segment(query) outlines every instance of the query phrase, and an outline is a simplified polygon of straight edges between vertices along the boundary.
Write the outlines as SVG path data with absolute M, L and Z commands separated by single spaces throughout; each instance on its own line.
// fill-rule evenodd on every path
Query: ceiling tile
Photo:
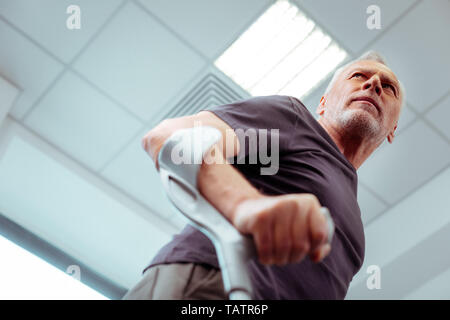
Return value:
M 138 131 L 143 124 L 126 111 L 114 104 L 73 73 L 68 71 L 34 109 L 25 120 L 25 124 L 33 129 L 43 137 L 62 149 L 68 154 L 94 170 L 98 170 L 115 153 Z
M 2 46 L 0 52 L 0 75 L 8 80 L 22 90 L 15 102 L 10 114 L 19 119 L 24 115 L 31 106 L 62 70 L 62 65 L 49 56 L 0 19 L 0 38 L 3 44 L 9 44 Z
M 229 103 L 238 100 L 243 100 L 250 97 L 250 94 L 222 72 L 212 65 L 197 74 L 182 90 L 177 93 L 160 113 L 154 115 L 149 123 L 149 127 L 153 127 L 166 118 L 172 118 L 195 113 L 202 109 L 206 108 L 212 105 L 219 105 Z
M 358 187 L 358 203 L 361 211 L 361 215 L 362 219 L 364 225 L 366 225 L 377 216 L 387 208 L 387 205 L 380 200 L 371 192 L 359 182 Z
M 97 272 L 124 287 L 135 285 L 141 278 L 141 272 L 161 246 L 170 240 L 170 236 L 111 197 L 36 148 L 20 138 L 13 137 L 5 154 L 2 158 L 0 164 L 0 210 L 7 217 L 61 250 L 86 264 Z
M 391 261 L 380 264 L 383 260 L 378 260 L 377 264 L 381 269 L 381 290 L 368 290 L 367 281 L 359 281 L 358 285 L 352 287 L 347 297 L 361 300 L 384 299 L 389 300 L 402 298 L 429 282 L 434 285 L 434 278 L 445 272 L 450 266 L 450 255 L 441 253 L 447 251 L 450 238 L 450 224 L 439 219 L 446 215 L 441 212 L 441 217 L 435 216 L 430 218 L 431 211 L 425 215 L 419 211 L 420 217 L 414 223 L 410 223 L 411 217 L 410 212 L 405 212 L 402 223 L 397 220 L 389 221 L 398 224 L 394 228 L 390 226 L 377 231 L 376 237 L 368 240 L 371 252 L 367 252 L 366 258 L 373 261 L 374 257 L 372 255 L 374 240 L 380 244 L 376 250 L 378 254 L 385 252 L 388 257 L 394 252 L 398 255 Z M 423 229 L 431 226 L 439 228 L 424 237 L 429 231 Z M 433 224 L 423 220 L 425 219 L 434 219 Z M 403 231 L 406 227 L 410 230 Z M 371 275 L 366 274 L 366 279 Z
M 177 211 L 174 215 L 169 218 L 170 223 L 174 226 L 180 231 L 188 224 L 190 223 L 188 219 L 179 212 Z
M 431 121 L 437 128 L 445 134 L 448 139 L 450 139 L 450 127 L 449 123 L 450 115 L 450 95 L 448 95 L 446 99 L 445 99 L 435 107 L 432 108 L 426 115 L 427 119 Z
M 70 62 L 73 58 L 95 33 L 111 14 L 122 0 L 98 0 L 94 1 L 84 0 L 42 0 L 38 1 L 18 0 L 0 0 L 0 15 L 29 35 L 33 39 L 38 42 L 65 62 Z M 81 28 L 71 30 L 66 27 L 66 20 L 71 16 L 65 12 L 70 5 L 79 5 L 81 13 Z
M 318 105 L 319 105 L 321 97 L 323 96 L 328 85 L 331 80 L 331 77 L 329 77 L 317 88 L 302 100 L 303 103 L 315 118 L 319 116 L 315 113 Z
M 352 286 L 356 287 L 366 280 L 368 276 L 366 272 L 368 266 L 373 265 L 377 265 L 382 268 L 395 260 L 402 255 L 438 232 L 450 222 L 450 216 L 445 208 L 449 208 L 449 202 L 448 191 L 450 188 L 450 169 L 448 168 L 386 212 L 372 223 L 365 227 L 366 249 L 366 253 L 363 266 L 355 277 L 352 282 Z M 415 267 L 406 265 L 405 268 L 410 267 Z
M 421 112 L 425 110 L 446 93 L 450 89 L 448 78 L 450 71 L 450 64 L 448 60 L 450 53 L 450 41 L 445 41 L 442 32 L 450 29 L 450 2 L 443 0 L 423 1 L 387 33 L 374 43 L 373 48 L 385 55 L 392 68 L 406 88 L 407 101 L 413 108 Z
M 449 300 L 450 298 L 450 285 L 449 287 L 450 279 L 450 269 L 442 273 L 409 294 L 403 300 Z
M 0 76 L 0 126 L 8 113 L 17 97 L 19 93 L 19 89 L 7 80 Z
M 450 145 L 420 120 L 418 120 L 412 125 L 399 135 L 393 143 L 385 146 L 371 156 L 363 165 L 358 172 L 360 180 L 383 198 L 387 202 L 393 204 L 421 185 L 447 165 L 450 163 Z
M 180 35 L 210 59 L 215 58 L 219 55 L 266 9 L 274 0 L 245 0 L 247 1 L 235 0 L 222 1 L 216 0 L 194 0 L 188 1 L 166 0 L 138 0 L 144 5 L 178 34 Z
M 205 66 L 206 62 L 145 12 L 130 1 L 79 58 L 75 63 L 75 68 L 142 119 L 148 120 L 165 106 L 176 93 L 180 90 Z
M 403 131 L 410 123 L 416 119 L 416 115 L 415 114 L 408 105 L 409 104 L 405 104 L 402 110 L 398 121 L 398 125 L 396 131 L 397 135 Z
M 141 148 L 141 138 L 148 132 L 146 130 L 137 135 L 127 147 L 115 158 L 111 161 L 101 173 L 105 177 L 114 184 L 137 199 L 149 208 L 149 209 L 162 217 L 167 218 L 171 217 L 175 212 L 164 191 L 159 174 L 155 168 L 152 160 L 148 154 Z
M 407 10 L 414 2 L 410 0 L 398 0 L 394 1 L 384 0 L 342 0 L 338 1 L 328 0 L 294 0 L 310 14 L 311 18 L 317 21 L 333 34 L 331 35 L 346 48 L 352 51 L 351 54 L 357 54 L 381 33 L 392 23 L 396 20 L 397 17 Z M 371 5 L 376 5 L 380 7 L 381 25 L 381 29 L 376 29 L 370 30 L 367 26 L 367 18 L 371 15 L 366 13 L 367 8 Z

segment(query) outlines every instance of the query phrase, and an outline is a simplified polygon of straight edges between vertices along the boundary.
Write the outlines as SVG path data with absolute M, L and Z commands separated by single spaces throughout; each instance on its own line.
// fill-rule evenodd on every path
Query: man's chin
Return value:
M 353 135 L 357 135 L 363 137 L 375 137 L 378 135 L 381 128 L 379 122 L 374 117 L 371 113 L 366 110 L 362 109 L 346 109 L 340 116 L 338 122 L 344 130 Z

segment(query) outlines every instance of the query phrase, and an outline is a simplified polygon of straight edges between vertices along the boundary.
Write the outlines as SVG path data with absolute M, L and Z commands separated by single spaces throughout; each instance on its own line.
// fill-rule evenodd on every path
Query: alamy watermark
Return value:
M 366 285 L 369 290 L 377 289 L 381 289 L 381 268 L 377 265 L 371 265 L 367 267 L 366 273 L 371 275 L 367 278 Z
M 81 10 L 79 6 L 75 5 L 69 5 L 66 10 L 66 13 L 71 15 L 67 18 L 66 22 L 66 26 L 69 30 L 80 29 L 81 29 Z
M 375 5 L 371 5 L 367 7 L 366 12 L 366 13 L 371 15 L 367 18 L 366 22 L 367 28 L 370 30 L 377 29 L 381 29 L 381 10 L 379 6 Z
M 69 265 L 66 270 L 66 273 L 76 280 L 81 281 L 81 270 L 79 266 L 77 265 Z
M 279 129 L 258 129 L 250 128 L 245 130 L 240 128 L 233 130 L 227 128 L 224 139 L 225 147 L 217 151 L 220 141 L 202 155 L 207 145 L 205 145 L 206 138 L 201 122 L 195 121 L 193 129 L 178 143 L 174 147 L 171 152 L 171 161 L 175 164 L 200 164 L 204 162 L 208 164 L 234 164 L 236 159 L 236 164 L 256 164 L 261 165 L 260 171 L 261 175 L 274 175 L 278 172 L 279 166 Z M 234 136 L 237 136 L 239 143 L 239 153 L 235 156 L 226 156 L 229 155 L 234 155 L 236 148 Z M 221 157 L 216 156 L 218 151 L 223 152 Z

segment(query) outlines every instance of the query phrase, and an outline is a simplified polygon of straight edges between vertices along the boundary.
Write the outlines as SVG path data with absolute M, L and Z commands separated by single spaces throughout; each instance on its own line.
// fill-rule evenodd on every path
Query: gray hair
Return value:
M 335 83 L 339 75 L 350 65 L 360 61 L 367 60 L 376 61 L 386 66 L 388 66 L 386 61 L 383 56 L 382 56 L 377 52 L 372 50 L 363 54 L 358 58 L 354 60 L 353 60 L 341 67 L 336 70 L 330 82 L 325 91 L 325 94 L 329 92 Z M 400 91 L 402 99 L 402 100 L 401 108 L 402 110 L 406 100 L 406 96 L 405 89 L 403 85 L 399 79 Z

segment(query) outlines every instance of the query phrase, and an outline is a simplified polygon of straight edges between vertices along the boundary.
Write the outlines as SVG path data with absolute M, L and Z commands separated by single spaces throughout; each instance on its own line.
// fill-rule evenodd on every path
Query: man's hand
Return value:
M 239 231 L 244 234 L 251 234 L 255 242 L 260 262 L 266 264 L 284 265 L 301 261 L 308 254 L 313 262 L 320 262 L 331 250 L 331 246 L 327 242 L 328 228 L 326 219 L 320 210 L 320 203 L 313 194 L 304 194 L 293 194 L 277 196 L 262 196 L 257 199 L 245 200 L 238 205 L 232 215 L 232 222 Z

